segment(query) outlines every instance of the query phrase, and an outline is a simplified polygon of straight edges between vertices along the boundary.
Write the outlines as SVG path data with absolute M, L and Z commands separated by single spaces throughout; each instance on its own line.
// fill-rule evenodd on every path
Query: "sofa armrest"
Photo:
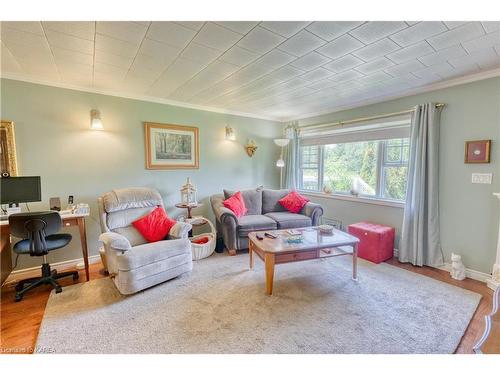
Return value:
M 182 222 L 176 222 L 176 224 L 170 229 L 169 238 L 170 239 L 172 240 L 177 239 L 183 239 L 188 238 L 189 234 L 189 232 L 192 228 L 192 225 L 188 223 Z
M 99 241 L 103 243 L 106 249 L 112 249 L 118 251 L 129 251 L 132 247 L 128 239 L 122 235 L 112 232 L 104 232 L 99 237 Z
M 235 214 L 230 210 L 223 205 L 223 201 L 224 199 L 222 195 L 215 195 L 211 197 L 211 203 L 218 227 L 220 229 L 224 242 L 225 246 L 230 250 L 237 250 L 237 226 L 238 220 Z
M 308 202 L 303 208 L 301 212 L 302 214 L 311 218 L 312 220 L 312 225 L 314 226 L 319 225 L 319 223 L 320 219 L 323 214 L 323 209 L 321 205 L 316 203 Z

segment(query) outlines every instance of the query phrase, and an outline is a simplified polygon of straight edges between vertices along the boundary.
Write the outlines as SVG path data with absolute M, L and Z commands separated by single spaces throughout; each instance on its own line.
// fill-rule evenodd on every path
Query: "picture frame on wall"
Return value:
M 490 158 L 491 140 L 476 140 L 472 141 L 465 141 L 465 148 L 464 163 L 490 163 Z
M 17 176 L 18 174 L 16 151 L 14 128 L 14 123 L 11 121 L 7 121 L 1 120 L 0 133 L 0 150 L 1 162 L 0 169 L 2 174 L 7 173 L 11 176 Z
M 199 129 L 196 127 L 180 125 L 144 122 L 145 140 L 146 162 L 146 169 L 199 169 Z

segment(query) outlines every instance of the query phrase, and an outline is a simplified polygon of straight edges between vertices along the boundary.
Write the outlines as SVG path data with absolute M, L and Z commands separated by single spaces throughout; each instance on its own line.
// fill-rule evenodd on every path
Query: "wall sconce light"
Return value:
M 91 118 L 91 126 L 90 124 L 91 129 L 96 130 L 103 130 L 103 125 L 102 121 L 100 117 L 100 112 L 97 110 L 91 110 L 90 116 Z
M 226 140 L 235 141 L 236 139 L 234 131 L 232 127 L 226 126 L 225 129 L 225 138 Z
M 250 157 L 252 157 L 254 154 L 257 148 L 258 148 L 254 140 L 249 140 L 245 146 L 244 145 L 247 155 Z

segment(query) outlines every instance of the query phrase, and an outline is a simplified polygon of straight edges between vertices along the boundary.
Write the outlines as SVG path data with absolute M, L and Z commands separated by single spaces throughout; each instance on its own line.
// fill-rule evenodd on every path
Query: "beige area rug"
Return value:
M 264 265 L 257 257 L 254 271 L 248 270 L 248 254 L 243 254 L 233 257 L 218 254 L 196 262 L 191 273 L 128 297 L 121 296 L 110 279 L 101 279 L 65 288 L 61 294 L 51 293 L 36 344 L 42 351 L 54 353 L 452 353 L 456 348 L 481 298 L 478 294 L 385 264 L 377 265 L 361 260 L 359 267 L 359 282 L 351 280 L 351 257 L 343 257 L 280 265 L 276 266 L 274 296 L 264 294 Z

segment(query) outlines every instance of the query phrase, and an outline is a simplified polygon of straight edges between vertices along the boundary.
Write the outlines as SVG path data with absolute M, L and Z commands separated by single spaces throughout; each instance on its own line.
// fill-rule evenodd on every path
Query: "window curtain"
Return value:
M 297 127 L 288 127 L 285 131 L 287 136 L 290 140 L 289 144 L 285 147 L 284 154 L 284 159 L 285 163 L 283 181 L 283 187 L 289 189 L 298 189 L 299 158 L 299 137 L 300 129 Z
M 399 261 L 404 262 L 409 262 L 414 265 L 421 266 L 425 265 L 434 266 L 443 265 L 444 259 L 440 242 L 439 211 L 438 195 L 439 191 L 439 160 L 440 108 L 436 108 L 435 103 L 427 103 L 416 107 L 412 117 L 410 133 L 410 150 L 408 172 L 406 200 L 399 251 Z

